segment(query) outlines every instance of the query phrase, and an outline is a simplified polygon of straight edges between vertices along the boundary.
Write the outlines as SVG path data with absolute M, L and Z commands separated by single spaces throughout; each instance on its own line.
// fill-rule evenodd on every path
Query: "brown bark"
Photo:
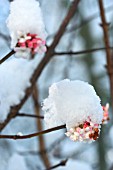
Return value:
M 44 137 L 42 134 L 41 136 L 39 136 L 38 140 L 39 144 L 39 148 L 41 153 L 41 157 L 44 164 L 46 168 L 49 168 L 50 167 L 50 163 L 49 158 L 47 154 L 48 153 L 41 152 L 46 149 L 46 147 Z M 38 100 L 38 90 L 35 84 L 34 88 L 32 96 L 33 96 L 34 107 L 36 115 L 39 116 L 40 116 L 40 109 L 38 108 L 40 108 Z M 36 122 L 37 120 L 37 129 L 40 131 L 44 130 L 43 129 L 42 123 L 41 119 L 37 119 Z
M 111 96 L 112 110 L 113 108 L 113 63 L 112 61 L 110 49 L 109 50 L 110 45 L 109 40 L 109 36 L 108 32 L 109 22 L 108 24 L 106 20 L 105 13 L 103 4 L 103 0 L 99 0 L 98 3 L 99 1 L 100 14 L 102 23 L 101 25 L 103 29 L 104 39 L 105 44 L 106 48 L 106 54 L 107 66 L 108 76 L 109 74 L 110 86 Z
M 45 134 L 55 131 L 62 129 L 65 129 L 66 127 L 66 125 L 62 125 L 55 127 L 42 131 L 39 132 L 26 135 L 18 136 L 20 135 L 2 135 L 1 133 L 0 138 L 4 139 L 3 138 L 7 139 L 11 139 L 15 140 L 20 139 L 21 140 L 22 139 L 26 139 L 35 137 Z

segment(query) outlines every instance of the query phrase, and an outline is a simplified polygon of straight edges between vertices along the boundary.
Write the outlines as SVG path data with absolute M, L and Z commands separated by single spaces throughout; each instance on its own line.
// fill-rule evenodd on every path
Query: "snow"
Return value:
M 30 33 L 30 34 L 36 34 L 39 38 L 41 38 L 42 40 L 45 40 L 45 37 L 46 37 L 45 27 L 43 22 L 42 13 L 41 13 L 41 9 L 40 9 L 39 2 L 36 1 L 36 0 L 15 0 L 15 1 L 11 2 L 11 5 L 10 5 L 10 13 L 8 19 L 7 19 L 7 25 L 9 29 L 10 35 L 12 40 L 11 42 L 11 48 L 15 48 L 16 45 L 17 45 L 17 43 L 20 40 L 20 38 L 27 36 L 28 33 Z M 16 57 L 18 57 L 19 56 L 20 57 L 20 52 L 22 52 L 25 53 L 25 51 L 23 52 L 22 49 L 20 48 L 20 52 L 19 51 L 17 51 L 17 49 L 15 49 L 16 50 Z M 26 49 L 26 54 L 23 54 L 23 56 L 22 57 L 26 57 L 27 54 L 29 59 L 29 50 L 28 49 Z
M 30 86 L 30 79 L 34 70 L 41 59 L 43 57 L 39 57 L 38 54 L 35 59 L 30 61 L 27 61 L 23 59 L 18 60 L 14 58 L 3 63 L 0 67 L 0 104 L 0 122 L 2 122 L 6 119 L 8 112 L 9 114 L 10 108 L 10 107 L 15 105 L 19 104 L 20 100 L 24 97 L 26 88 Z
M 44 100 L 42 109 L 45 113 L 45 114 L 44 118 L 47 125 L 47 127 L 52 127 L 57 126 L 62 124 L 66 124 L 67 129 L 77 126 L 81 124 L 86 120 L 88 116 L 91 118 L 92 122 L 100 124 L 102 120 L 103 114 L 103 112 L 102 107 L 100 103 L 100 99 L 97 95 L 93 87 L 87 83 L 79 80 L 71 81 L 69 79 L 65 79 L 57 83 L 54 83 L 49 89 L 49 97 Z
M 48 88 L 52 83 L 57 82 L 67 77 L 74 80 L 77 79 L 86 81 L 90 82 L 93 81 L 99 94 L 103 96 L 103 102 L 109 100 L 109 88 L 105 88 L 108 87 L 108 77 L 106 81 L 107 74 L 106 76 L 102 74 L 104 70 L 103 68 L 106 63 L 104 57 L 104 53 L 99 52 L 94 54 L 93 58 L 97 57 L 89 67 L 87 65 L 88 60 L 83 58 L 83 56 L 63 56 L 59 57 L 57 56 L 51 60 L 42 73 L 38 82 L 39 92 L 39 100 L 42 101 L 42 99 L 47 97 Z M 27 166 L 26 168 L 30 170 L 32 169 L 45 169 L 42 162 L 37 153 L 39 151 L 37 138 L 29 139 L 28 140 L 16 141 L 1 139 L 0 142 L 0 154 L 1 152 L 0 161 L 0 170 L 7 170 L 10 165 L 11 161 L 11 157 L 18 153 L 16 157 L 20 159 L 15 160 L 18 164 L 21 157 L 17 157 L 19 153 L 26 153 L 26 155 L 22 154 L 21 155 L 25 161 Z M 64 155 L 64 160 L 66 155 L 75 152 L 84 152 L 83 159 L 78 153 L 77 158 L 73 157 L 77 160 L 68 161 L 66 167 L 60 167 L 57 169 L 73 169 L 71 170 L 80 169 L 91 169 L 90 164 L 93 166 L 94 165 L 99 169 L 100 164 L 98 159 L 90 149 L 91 145 L 83 144 L 86 147 L 81 147 L 81 143 L 75 143 L 67 139 L 67 144 L 65 140 L 60 142 L 62 142 L 60 149 Z M 64 0 L 60 0 L 54 1 L 53 0 L 45 1 L 40 0 L 42 5 L 44 20 L 46 24 L 46 27 L 50 35 L 58 30 L 59 26 L 61 23 L 68 10 Z M 3 134 L 17 134 L 17 132 L 21 132 L 24 134 L 32 133 L 37 131 L 36 124 L 36 120 L 27 118 L 22 118 L 18 117 L 18 118 L 12 120 L 8 125 L 3 131 Z M 1 9 L 0 12 L 0 23 L 1 21 L 0 29 L 1 33 L 7 35 L 6 25 L 4 24 L 7 16 L 9 8 L 9 4 L 8 0 L 0 0 Z M 80 11 L 84 14 L 84 18 L 86 18 L 94 13 L 98 10 L 98 6 L 94 6 L 95 0 L 91 1 L 80 3 Z M 17 64 L 21 70 L 21 74 L 18 78 L 18 80 L 11 76 L 11 75 L 7 75 L 7 79 L 6 83 L 9 87 L 8 80 L 9 82 L 13 81 L 12 85 L 9 89 L 12 93 L 12 88 L 17 86 L 17 82 L 21 85 L 21 77 L 24 72 L 24 67 L 28 67 L 28 63 L 24 61 L 16 60 L 15 62 L 22 62 Z M 102 46 L 97 40 L 101 38 L 99 23 L 97 19 L 96 22 L 91 22 L 90 28 L 93 28 L 93 33 L 92 37 L 97 41 L 91 41 L 92 48 Z M 75 36 L 72 37 L 73 44 L 70 49 L 76 51 L 86 49 L 85 44 L 86 39 L 83 41 L 81 33 L 77 32 Z M 45 140 L 47 148 L 50 147 L 52 142 L 60 138 L 59 136 L 64 134 L 64 130 L 59 130 L 45 135 L 46 139 Z M 60 42 L 59 46 L 57 48 L 62 51 L 66 51 L 69 49 L 70 37 L 64 36 Z M 20 112 L 29 113 L 34 113 L 32 102 L 32 97 L 26 103 Z M 7 43 L 9 46 L 10 41 L 3 41 L 1 36 L 1 55 L 1 59 L 9 50 Z M 7 97 L 9 94 L 4 97 L 3 96 L 3 90 L 7 94 L 8 90 L 4 81 L 1 87 L 1 70 L 0 73 L 0 88 L 1 88 L 0 95 L 2 99 L 6 98 L 7 103 Z M 108 140 L 108 133 L 104 136 L 107 140 L 108 144 L 112 144 L 113 140 Z M 54 165 L 60 162 L 62 158 L 54 162 L 50 165 Z M 112 1 L 104 0 L 106 3 L 106 5 L 112 4 Z M 6 73 L 8 74 L 9 68 L 7 62 Z M 73 20 L 76 25 L 79 19 L 79 18 Z M 109 153 L 110 160 L 111 156 L 113 153 L 112 149 Z M 28 151 L 34 151 L 36 152 L 35 156 Z M 55 148 L 59 146 L 59 142 L 52 150 L 52 153 Z M 110 135 L 112 139 L 112 137 L 113 131 L 111 131 Z M 0 110 L 0 115 L 3 116 L 4 115 Z M 98 154 L 96 148 L 94 148 L 95 152 Z M 91 77 L 92 73 L 93 73 L 95 77 Z M 96 83 L 94 78 L 98 78 Z M 6 109 L 6 105 L 4 103 L 4 109 Z M 108 161 L 110 166 L 112 161 Z M 68 72 L 65 75 L 65 69 Z M 5 79 L 4 73 L 2 79 Z M 16 97 L 19 97 L 19 91 Z M 107 95 L 100 94 L 103 93 L 107 93 Z M 53 158 L 50 158 L 51 162 L 53 161 Z M 90 3 L 90 7 L 86 4 Z M 12 76 L 14 74 L 12 68 Z M 14 72 L 17 71 L 15 67 Z M 82 10 L 86 8 L 86 11 Z M 107 20 L 111 22 L 111 19 Z M 52 42 L 53 38 L 52 36 L 51 40 Z M 12 64 L 13 67 L 16 64 Z M 96 157 L 97 161 L 94 161 Z M 41 164 L 39 168 L 37 166 Z M 86 16 L 87 12 L 89 15 Z M 27 81 L 23 86 L 26 85 Z M 97 38 L 95 39 L 93 35 Z M 10 106 L 8 104 L 8 109 Z M 106 16 L 108 15 L 106 12 Z M 85 163 L 87 160 L 87 164 Z M 83 151 L 88 150 L 85 152 Z M 48 153 L 52 154 L 51 152 Z

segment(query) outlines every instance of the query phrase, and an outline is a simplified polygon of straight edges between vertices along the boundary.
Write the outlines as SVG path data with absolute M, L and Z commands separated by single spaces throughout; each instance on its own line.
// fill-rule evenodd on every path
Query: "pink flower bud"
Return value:
M 32 41 L 33 43 L 37 43 L 37 39 L 35 37 Z
M 28 48 L 33 48 L 33 44 L 32 41 L 28 41 L 30 42 L 27 42 Z
M 17 46 L 22 47 L 26 47 L 26 46 L 25 42 L 18 42 Z
M 37 43 L 33 43 L 33 47 L 34 49 L 37 48 L 38 44 Z

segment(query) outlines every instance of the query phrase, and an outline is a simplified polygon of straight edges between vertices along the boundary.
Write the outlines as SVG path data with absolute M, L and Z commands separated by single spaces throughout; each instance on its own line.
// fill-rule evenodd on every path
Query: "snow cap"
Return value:
M 94 131 L 94 128 L 100 128 L 100 124 L 102 123 L 103 115 L 103 111 L 102 107 L 100 103 L 100 99 L 97 95 L 92 85 L 91 85 L 86 82 L 81 81 L 77 80 L 72 81 L 68 79 L 66 79 L 54 84 L 49 88 L 49 97 L 44 100 L 42 109 L 45 113 L 44 119 L 48 128 L 61 125 L 66 123 L 66 127 L 70 132 L 70 129 L 80 126 L 81 129 L 81 124 L 85 128 L 90 129 L 91 132 Z M 99 129 L 98 131 L 98 135 L 94 138 L 97 138 L 99 133 Z
M 26 56 L 27 55 L 29 56 L 27 47 L 28 48 L 34 48 L 33 52 L 35 52 L 35 53 L 42 50 L 42 52 L 45 52 L 45 42 L 46 35 L 44 23 L 42 17 L 41 8 L 40 10 L 39 2 L 35 0 L 14 0 L 10 5 L 10 12 L 9 16 L 7 20 L 7 25 L 9 29 L 11 37 L 11 48 L 14 48 L 16 52 L 17 53 L 17 52 L 19 53 L 15 56 L 20 57 L 22 52 L 23 56 L 21 57 L 27 58 Z M 19 50 L 17 47 L 20 47 L 20 52 Z M 21 48 L 24 48 L 24 50 L 23 52 Z M 25 54 L 25 47 L 26 49 L 26 55 Z M 33 44 L 33 47 L 31 47 L 31 44 Z M 43 47 L 44 45 L 44 48 L 41 47 Z M 40 43 L 39 41 L 40 39 Z M 18 42 L 18 46 L 17 44 Z M 15 48 L 16 46 L 16 50 Z M 32 40 L 34 41 L 31 41 Z

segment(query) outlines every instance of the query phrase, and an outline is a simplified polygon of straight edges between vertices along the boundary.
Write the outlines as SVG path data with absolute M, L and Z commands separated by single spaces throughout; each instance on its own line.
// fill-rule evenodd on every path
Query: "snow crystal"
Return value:
M 21 132 L 19 132 L 15 135 L 19 136 L 23 136 L 23 133 Z
M 37 57 L 39 56 L 36 56 L 36 58 L 30 61 L 29 61 L 22 59 L 21 58 L 18 62 L 14 57 L 13 59 L 3 63 L 0 67 L 0 122 L 4 121 L 6 119 L 8 112 L 9 114 L 10 108 L 10 107 L 15 105 L 19 104 L 20 100 L 24 97 L 25 93 L 25 89 L 30 86 L 30 79 L 34 70 L 35 69 L 37 65 L 40 61 Z
M 67 79 L 66 79 L 54 84 L 49 88 L 49 97 L 44 100 L 42 110 L 45 111 L 45 115 L 44 118 L 48 128 L 61 125 L 62 124 L 66 124 L 67 129 L 78 126 L 78 125 L 83 124 L 83 122 L 87 120 L 87 119 L 89 116 L 93 123 L 98 123 L 99 125 L 102 121 L 103 116 L 103 112 L 102 107 L 100 103 L 100 99 L 97 95 L 93 87 L 87 83 L 79 80 L 71 81 Z
M 45 27 L 43 22 L 41 10 L 39 4 L 40 3 L 35 0 L 16 0 L 12 2 L 11 1 L 10 10 L 10 14 L 7 20 L 7 25 L 9 29 L 12 41 L 11 44 L 11 48 L 15 48 L 16 44 L 17 46 L 18 41 L 22 41 L 20 40 L 28 34 L 36 34 L 40 39 L 43 42 L 46 36 Z M 20 52 L 17 52 L 16 57 L 20 57 L 21 52 L 21 48 L 20 48 Z M 29 59 L 28 49 L 27 48 L 29 47 L 26 47 L 27 52 L 26 54 L 23 54 L 25 58 L 27 54 Z M 42 48 L 42 44 L 41 44 L 40 48 Z M 19 47 L 23 47 L 21 43 L 21 46 Z M 45 46 L 45 44 L 43 44 L 44 48 Z M 38 45 L 40 45 L 39 42 Z M 35 45 L 36 47 L 36 42 Z M 17 51 L 17 49 L 15 50 Z M 25 51 L 23 52 L 25 53 Z M 40 49 L 39 50 L 40 52 Z

